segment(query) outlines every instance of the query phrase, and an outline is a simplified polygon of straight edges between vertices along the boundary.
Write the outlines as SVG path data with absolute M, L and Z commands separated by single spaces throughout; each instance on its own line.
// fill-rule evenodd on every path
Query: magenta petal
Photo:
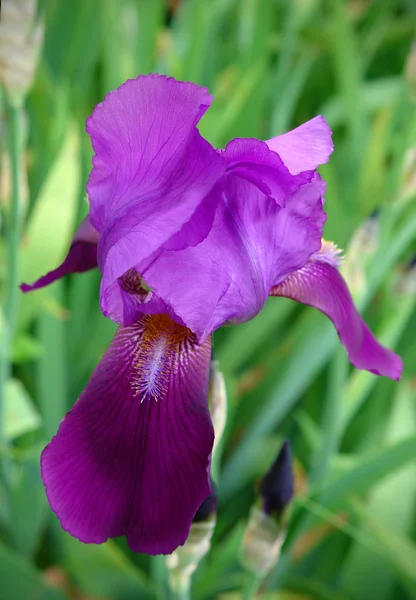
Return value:
M 266 142 L 267 146 L 279 155 L 288 169 L 292 174 L 296 174 L 310 170 L 315 170 L 318 166 L 327 162 L 333 150 L 332 135 L 331 129 L 323 117 L 320 115 L 305 123 L 293 130 L 280 136 L 274 137 Z
M 255 185 L 265 194 L 272 197 L 280 206 L 284 206 L 287 195 L 295 191 L 303 184 L 309 182 L 313 177 L 313 171 L 306 172 L 295 176 L 291 174 L 277 153 L 271 150 L 266 143 L 255 139 L 236 138 L 229 143 L 223 153 L 227 161 L 227 171 L 246 179 Z
M 24 283 L 20 285 L 22 292 L 29 292 L 46 286 L 70 273 L 81 273 L 97 267 L 97 246 L 99 235 L 97 231 L 91 225 L 88 216 L 81 223 L 74 236 L 66 258 L 59 267 L 43 276 L 34 283 L 30 285 Z
M 101 307 L 105 316 L 109 318 L 113 321 L 127 326 L 136 322 L 142 314 L 167 314 L 178 323 L 183 325 L 182 321 L 166 303 L 152 291 L 146 292 L 143 288 L 139 289 L 137 283 L 132 285 L 126 285 L 126 280 L 131 279 L 131 273 L 135 273 L 135 269 L 132 269 L 104 290 L 101 285 Z M 136 272 L 135 278 L 140 284 L 140 277 Z
M 255 316 L 262 308 L 272 286 L 293 271 L 302 267 L 313 253 L 319 249 L 325 216 L 322 207 L 325 184 L 318 175 L 287 197 L 285 207 L 279 207 L 272 198 L 263 194 L 257 187 L 243 178 L 229 175 L 223 190 L 210 233 L 199 245 L 176 252 L 162 250 L 152 263 L 143 270 L 143 276 L 148 284 L 201 340 L 227 321 L 242 322 Z
M 92 221 L 102 235 L 98 250 L 98 264 L 103 276 L 102 288 L 104 292 L 132 267 L 141 270 L 142 263 L 184 227 L 192 218 L 202 201 L 225 172 L 226 162 L 198 132 L 197 122 L 212 100 L 205 88 L 157 75 L 149 75 L 128 81 L 113 92 L 96 108 L 86 125 L 94 147 L 93 169 L 87 187 L 89 195 Z M 192 243 L 196 244 L 207 235 L 207 227 L 194 229 Z M 103 313 L 112 314 L 114 308 L 102 305 Z
M 316 260 L 312 259 L 301 269 L 293 273 L 282 282 L 271 290 L 271 295 L 291 298 L 299 302 L 315 307 L 325 314 L 333 321 L 341 341 L 347 351 L 349 359 L 355 367 L 369 371 L 378 375 L 384 375 L 393 379 L 399 380 L 402 372 L 402 361 L 395 353 L 381 345 L 371 332 L 356 309 L 346 283 L 336 268 L 323 258 L 324 262 L 319 262 L 319 254 Z
M 90 135 L 95 152 L 92 171 L 87 186 L 90 201 L 92 222 L 101 233 L 106 226 L 109 238 L 106 242 L 108 250 L 119 238 L 117 230 L 130 231 L 143 234 L 142 253 L 146 250 L 148 255 L 156 248 L 161 240 L 165 241 L 185 223 L 208 191 L 225 170 L 225 162 L 211 146 L 199 134 L 196 124 L 212 101 L 207 89 L 188 82 L 181 82 L 155 74 L 127 81 L 116 90 L 109 93 L 103 102 L 98 105 L 87 122 L 87 130 Z M 153 220 L 158 221 L 158 231 L 151 230 Z M 149 242 L 154 248 L 146 247 Z
M 91 206 L 92 222 L 101 233 L 110 215 L 131 203 L 141 203 L 143 212 L 150 208 L 150 202 L 143 202 L 147 192 L 160 188 L 170 186 L 176 187 L 176 180 L 188 176 L 183 162 L 192 147 L 187 147 L 194 142 L 196 151 L 213 149 L 204 141 L 198 146 L 198 130 L 195 126 L 212 101 L 208 90 L 192 83 L 182 82 L 156 74 L 151 74 L 126 81 L 118 89 L 111 91 L 101 103 L 96 106 L 91 117 L 87 118 L 87 131 L 90 135 L 95 153 L 92 170 L 87 186 Z M 162 201 L 153 200 L 152 210 L 157 210 Z
M 199 506 L 210 493 L 209 466 L 213 440 L 213 431 L 207 404 L 211 340 L 199 346 L 192 333 L 163 315 L 149 317 L 144 316 L 133 326 L 119 329 L 112 343 L 80 398 L 63 420 L 57 434 L 43 452 L 41 461 L 42 475 L 50 504 L 60 520 L 63 528 L 85 543 L 101 543 L 112 537 L 126 535 L 129 545 L 134 551 L 152 554 L 169 553 L 186 540 L 192 520 Z
M 103 314 L 115 322 L 126 326 L 135 322 L 141 313 L 152 314 L 158 314 L 165 313 L 178 323 L 184 324 L 171 307 L 153 292 L 145 293 L 140 287 L 140 276 L 138 276 L 138 268 L 144 274 L 147 268 L 154 263 L 159 264 L 158 259 L 161 253 L 157 251 L 143 264 L 128 271 L 108 286 L 104 280 L 101 287 L 101 307 Z M 205 198 L 196 210 L 191 220 L 187 223 L 163 245 L 163 252 L 183 250 L 191 246 L 195 246 L 201 241 L 201 237 L 206 238 L 212 227 L 215 213 L 220 199 L 221 187 L 217 185 Z M 127 277 L 131 278 L 131 273 L 136 273 L 136 285 L 126 287 L 124 283 Z M 182 254 L 175 255 L 181 261 Z M 172 270 L 169 277 L 172 282 Z

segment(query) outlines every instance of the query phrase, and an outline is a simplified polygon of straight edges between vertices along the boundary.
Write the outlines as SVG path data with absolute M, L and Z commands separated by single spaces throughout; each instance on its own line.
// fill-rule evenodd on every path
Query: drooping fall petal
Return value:
M 82 222 L 76 232 L 71 243 L 68 253 L 62 264 L 52 271 L 41 277 L 31 285 L 24 283 L 20 286 L 23 292 L 27 292 L 42 288 L 48 285 L 70 273 L 81 273 L 97 267 L 97 246 L 99 238 L 99 234 L 91 224 L 87 216 Z
M 143 316 L 137 324 L 118 330 L 113 341 L 78 401 L 62 421 L 57 434 L 43 452 L 41 461 L 42 475 L 49 501 L 65 529 L 84 542 L 101 543 L 111 537 L 126 535 L 130 547 L 135 551 L 154 554 L 171 552 L 186 540 L 193 517 L 201 504 L 210 493 L 209 476 L 210 455 L 213 443 L 213 431 L 207 405 L 211 340 L 199 346 L 193 334 L 163 315 Z
M 272 288 L 271 295 L 286 297 L 317 308 L 331 319 L 342 343 L 346 348 L 350 361 L 355 367 L 369 371 L 378 375 L 383 375 L 399 381 L 402 369 L 402 361 L 395 353 L 380 344 L 365 323 L 356 308 L 346 283 L 337 268 L 333 253 L 318 252 L 300 269 L 291 274 L 279 284 Z

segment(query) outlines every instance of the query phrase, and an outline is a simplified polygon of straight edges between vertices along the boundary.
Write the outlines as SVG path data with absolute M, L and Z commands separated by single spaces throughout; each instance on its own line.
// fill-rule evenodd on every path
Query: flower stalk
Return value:
M 3 332 L 0 349 L 0 442 L 4 444 L 4 434 L 3 411 L 6 384 L 11 372 L 11 352 L 17 312 L 19 275 L 19 249 L 21 230 L 21 191 L 20 186 L 21 158 L 22 122 L 21 108 L 10 103 L 8 112 L 9 150 L 11 174 L 11 198 L 6 228 L 7 246 L 6 271 L 8 275 L 3 320 Z
M 6 262 L 7 284 L 2 322 L 2 334 L 0 342 L 0 443 L 4 442 L 3 410 L 5 399 L 5 387 L 11 373 L 11 355 L 18 304 L 19 264 L 19 248 L 21 233 L 22 207 L 22 194 L 21 183 L 22 163 L 21 154 L 23 134 L 23 119 L 22 108 L 33 79 L 43 35 L 43 22 L 35 23 L 36 7 L 36 0 L 23 0 L 17 3 L 10 0 L 5 0 L 2 5 L 0 27 L 0 79 L 4 87 L 8 113 L 8 134 L 11 180 L 11 196 L 6 225 L 7 255 Z
M 0 77 L 7 92 L 10 104 L 14 106 L 22 106 L 32 83 L 37 64 L 38 57 L 43 38 L 44 26 L 42 20 L 36 21 L 36 0 L 3 0 L 0 28 Z
M 183 600 L 187 600 L 191 597 L 190 593 L 192 576 L 196 569 L 200 561 L 210 549 L 211 541 L 216 522 L 216 516 L 214 512 L 206 520 L 199 522 L 194 522 L 191 527 L 188 539 L 184 545 L 176 549 L 172 554 L 167 557 L 167 565 L 169 573 L 170 588 L 178 599 Z

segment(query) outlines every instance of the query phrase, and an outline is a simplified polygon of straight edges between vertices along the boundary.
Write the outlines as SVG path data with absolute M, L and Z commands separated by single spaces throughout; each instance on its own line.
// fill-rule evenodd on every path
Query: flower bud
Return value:
M 191 578 L 200 561 L 210 549 L 211 539 L 215 528 L 217 503 L 216 486 L 211 479 L 211 494 L 206 498 L 197 511 L 194 518 L 191 526 L 189 535 L 184 545 L 177 548 L 172 554 L 168 556 L 166 562 L 169 573 L 171 588 L 177 593 L 181 590 L 189 590 Z
M 287 510 L 294 493 L 294 481 L 291 454 L 289 442 L 285 441 L 276 459 L 260 484 L 260 507 L 255 505 L 251 509 L 246 530 L 243 538 L 241 552 L 241 562 L 247 570 L 259 576 L 266 574 L 278 559 L 286 534 Z
M 416 293 L 416 254 L 409 262 L 407 268 L 400 278 L 398 288 L 399 293 L 413 295 L 413 297 Z
M 219 369 L 219 362 L 213 358 L 211 361 L 210 377 L 209 400 L 208 400 L 211 417 L 215 434 L 215 438 L 213 452 L 213 454 L 220 441 L 225 428 L 227 413 L 227 396 L 224 375 Z
M 406 151 L 405 158 L 403 168 L 403 180 L 400 192 L 399 199 L 402 203 L 405 203 L 412 199 L 416 192 L 416 146 L 412 146 Z
M 412 44 L 409 54 L 406 61 L 405 70 L 405 76 L 408 84 L 411 97 L 413 101 L 416 101 L 416 38 Z
M 365 293 L 367 286 L 367 281 L 365 268 L 369 260 L 374 254 L 378 246 L 379 230 L 379 211 L 375 210 L 357 229 L 352 238 L 344 259 L 341 270 L 353 297 L 355 298 L 359 297 Z
M 43 24 L 35 24 L 36 0 L 3 0 L 1 8 L 0 31 L 0 77 L 8 94 L 10 102 L 14 105 L 19 105 L 30 88 L 36 67 L 38 55 L 43 36 Z
M 257 507 L 253 506 L 250 513 L 246 530 L 242 542 L 241 561 L 244 567 L 249 571 L 257 575 L 261 575 L 266 574 L 279 558 L 281 548 L 285 539 L 286 531 L 273 518 L 266 514 Z
M 215 484 L 212 478 L 210 483 L 211 487 L 211 493 L 204 501 L 200 506 L 195 515 L 192 523 L 198 523 L 209 520 L 212 515 L 216 515 L 217 507 L 217 489 Z
M 263 512 L 271 516 L 274 516 L 280 519 L 293 496 L 294 492 L 294 479 L 293 475 L 291 451 L 289 441 L 286 439 L 274 462 L 265 476 L 260 485 L 260 492 Z

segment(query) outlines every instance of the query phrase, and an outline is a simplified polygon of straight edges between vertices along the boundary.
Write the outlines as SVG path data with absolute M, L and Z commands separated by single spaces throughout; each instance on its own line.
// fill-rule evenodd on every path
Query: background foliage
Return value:
M 415 271 L 409 265 L 416 249 L 416 60 L 412 37 L 416 29 L 416 4 L 411 0 L 175 0 L 43 0 L 38 8 L 45 23 L 45 38 L 34 83 L 26 101 L 20 134 L 23 182 L 27 179 L 19 260 L 19 280 L 31 281 L 60 262 L 75 227 L 86 212 L 85 183 L 90 169 L 91 147 L 83 126 L 96 103 L 124 80 L 152 70 L 208 85 L 215 101 L 200 125 L 203 135 L 220 148 L 233 136 L 272 137 L 322 112 L 334 130 L 335 153 L 321 171 L 328 183 L 326 236 L 348 250 L 343 271 L 372 330 L 404 357 L 405 369 L 400 385 L 351 368 L 330 324 L 320 313 L 274 298 L 252 322 L 216 333 L 216 354 L 226 378 L 229 398 L 228 421 L 215 471 L 219 494 L 218 520 L 211 551 L 198 567 L 193 584 L 192 598 L 231 600 L 249 596 L 250 578 L 238 562 L 238 550 L 257 481 L 264 475 L 285 436 L 291 440 L 295 459 L 297 493 L 282 557 L 258 590 L 259 597 L 278 600 L 403 600 L 416 597 L 415 489 L 416 485 L 415 373 L 416 361 Z M 122 538 L 101 546 L 84 546 L 62 531 L 47 504 L 39 474 L 39 454 L 86 383 L 115 329 L 100 313 L 98 303 L 99 273 L 91 272 L 58 282 L 46 290 L 20 297 L 12 348 L 13 370 L 5 388 L 1 450 L 3 465 L 0 492 L 0 600 L 29 600 L 169 598 L 164 559 L 131 554 Z M 10 170 L 5 131 L 14 133 L 4 97 L 2 105 L 1 202 L 5 237 L 10 209 Z M 3 302 L 7 291 L 6 238 L 0 246 L 0 275 Z

